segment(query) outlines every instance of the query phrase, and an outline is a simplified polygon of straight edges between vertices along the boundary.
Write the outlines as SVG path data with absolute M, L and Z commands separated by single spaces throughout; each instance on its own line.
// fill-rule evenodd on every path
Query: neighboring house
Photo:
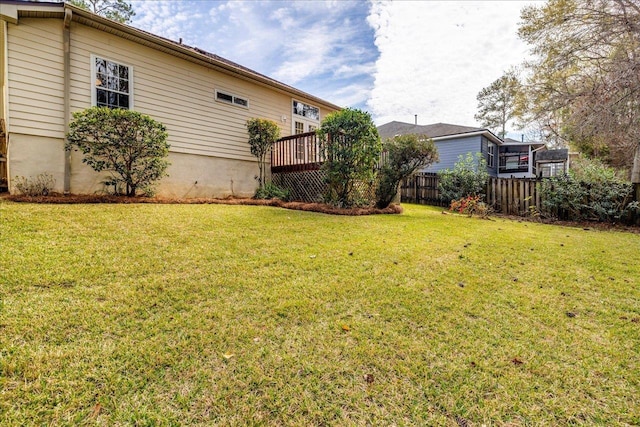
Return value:
M 487 171 L 490 176 L 505 178 L 512 177 L 536 177 L 535 162 L 536 152 L 546 149 L 544 144 L 520 142 L 509 139 L 503 140 L 487 129 L 441 123 L 426 125 L 419 125 L 394 121 L 377 127 L 382 140 L 398 135 L 409 134 L 426 135 L 433 140 L 438 150 L 439 156 L 439 162 L 435 163 L 424 170 L 424 172 L 436 172 L 447 169 L 452 169 L 460 156 L 464 156 L 468 153 L 482 153 L 485 157 L 487 164 Z
M 536 157 L 536 168 L 538 177 L 546 178 L 568 173 L 569 167 L 569 154 L 568 149 L 555 149 L 551 150 L 541 151 Z
M 132 109 L 147 114 L 167 127 L 170 147 L 168 176 L 159 183 L 158 195 L 170 197 L 218 197 L 230 195 L 251 196 L 256 188 L 257 161 L 250 151 L 245 122 L 254 116 L 278 122 L 283 136 L 315 129 L 325 115 L 340 108 L 335 105 L 215 55 L 109 20 L 68 4 L 2 0 L 0 10 L 0 119 L 6 126 L 8 179 L 18 176 L 32 177 L 44 172 L 52 174 L 56 180 L 55 191 L 82 194 L 105 191 L 105 175 L 96 173 L 82 162 L 82 153 L 64 151 L 65 136 L 72 113 L 96 105 Z

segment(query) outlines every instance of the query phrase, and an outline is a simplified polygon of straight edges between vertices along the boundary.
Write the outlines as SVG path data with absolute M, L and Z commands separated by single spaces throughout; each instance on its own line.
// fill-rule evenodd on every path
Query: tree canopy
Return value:
M 511 69 L 478 93 L 477 97 L 478 105 L 478 112 L 475 117 L 483 126 L 493 131 L 503 139 L 507 133 L 506 124 L 515 117 L 517 105 L 517 98 L 521 89 L 521 85 L 515 70 Z
M 535 59 L 525 65 L 530 74 L 526 84 L 526 119 L 553 135 L 567 142 L 588 155 L 601 158 L 618 167 L 633 168 L 632 180 L 640 183 L 640 4 L 635 0 L 551 0 L 543 5 L 529 6 L 523 9 L 519 36 L 531 45 Z
M 275 142 L 280 138 L 280 128 L 274 121 L 266 119 L 253 118 L 246 121 L 246 125 L 249 136 L 248 142 L 250 146 L 251 153 L 258 159 L 259 169 L 259 173 L 258 180 L 260 189 L 264 188 L 266 181 L 266 158 Z
M 135 15 L 132 5 L 124 0 L 66 0 L 71 4 L 107 18 L 125 24 L 131 22 L 131 18 Z
M 317 132 L 325 160 L 324 167 L 327 172 L 329 190 L 327 196 L 327 201 L 335 205 L 343 207 L 351 207 L 362 203 L 357 190 L 358 185 L 368 185 L 374 182 L 375 174 L 375 167 L 379 160 L 381 149 L 381 141 L 376 127 L 369 113 L 356 109 L 347 108 L 342 110 L 333 112 L 326 116 Z
M 383 154 L 378 179 L 378 187 L 376 191 L 377 203 L 377 207 L 383 209 L 389 206 L 395 198 L 398 192 L 398 187 L 403 180 L 412 176 L 420 169 L 427 167 L 433 163 L 439 161 L 438 152 L 433 140 L 423 135 L 407 134 L 409 135 L 399 135 L 387 140 L 383 144 Z

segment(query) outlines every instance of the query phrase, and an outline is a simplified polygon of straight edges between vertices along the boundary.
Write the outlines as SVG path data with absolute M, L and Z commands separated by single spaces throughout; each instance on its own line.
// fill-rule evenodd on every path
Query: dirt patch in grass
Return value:
M 190 198 L 186 199 L 153 197 L 131 197 L 108 195 L 66 195 L 56 193 L 45 196 L 4 195 L 3 198 L 16 202 L 51 204 L 96 204 L 100 203 L 121 204 L 211 204 L 244 205 L 271 206 L 295 210 L 309 211 L 335 215 L 348 215 L 353 216 L 383 214 L 400 214 L 403 210 L 401 206 L 394 204 L 384 209 L 380 209 L 373 207 L 339 208 L 320 203 L 288 202 L 277 199 L 266 200 L 262 199 L 242 198 L 230 197 L 222 199 L 210 198 Z

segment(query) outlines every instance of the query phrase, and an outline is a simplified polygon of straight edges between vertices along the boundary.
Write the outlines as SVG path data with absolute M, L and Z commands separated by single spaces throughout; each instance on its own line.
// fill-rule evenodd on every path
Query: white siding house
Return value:
M 212 54 L 115 22 L 64 3 L 38 3 L 3 0 L 0 15 L 0 95 L 3 101 L 0 116 L 6 122 L 8 145 L 8 179 L 17 176 L 31 177 L 44 172 L 51 173 L 56 179 L 56 191 L 83 194 L 105 191 L 104 178 L 82 163 L 81 153 L 64 151 L 65 136 L 72 113 L 98 104 L 135 109 L 166 125 L 169 135 L 171 166 L 158 188 L 158 195 L 172 197 L 215 197 L 252 195 L 256 187 L 257 162 L 250 152 L 245 121 L 254 117 L 270 119 L 280 124 L 282 136 L 290 135 L 300 124 L 313 127 L 328 113 L 340 108 L 335 105 Z M 300 104 L 314 107 L 318 117 L 298 117 L 296 109 Z

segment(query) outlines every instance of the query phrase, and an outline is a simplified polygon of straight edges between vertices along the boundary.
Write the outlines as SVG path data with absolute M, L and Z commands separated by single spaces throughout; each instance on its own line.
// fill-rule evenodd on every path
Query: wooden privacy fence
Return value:
M 515 215 L 525 215 L 531 212 L 535 208 L 539 212 L 541 208 L 540 191 L 540 180 L 533 178 L 492 178 L 488 179 L 486 194 L 486 202 L 495 210 L 504 214 Z
M 539 193 L 540 180 L 533 178 L 492 178 L 488 180 L 486 192 L 486 201 L 495 211 L 512 215 L 523 215 L 529 213 L 534 207 L 540 210 L 541 204 Z M 401 183 L 401 201 L 406 202 L 442 206 L 446 205 L 440 198 L 438 188 L 439 176 L 435 173 L 421 173 Z
M 404 181 L 401 185 L 401 201 L 403 202 L 443 206 L 445 205 L 440 198 L 438 188 L 439 176 L 435 173 L 420 173 Z

